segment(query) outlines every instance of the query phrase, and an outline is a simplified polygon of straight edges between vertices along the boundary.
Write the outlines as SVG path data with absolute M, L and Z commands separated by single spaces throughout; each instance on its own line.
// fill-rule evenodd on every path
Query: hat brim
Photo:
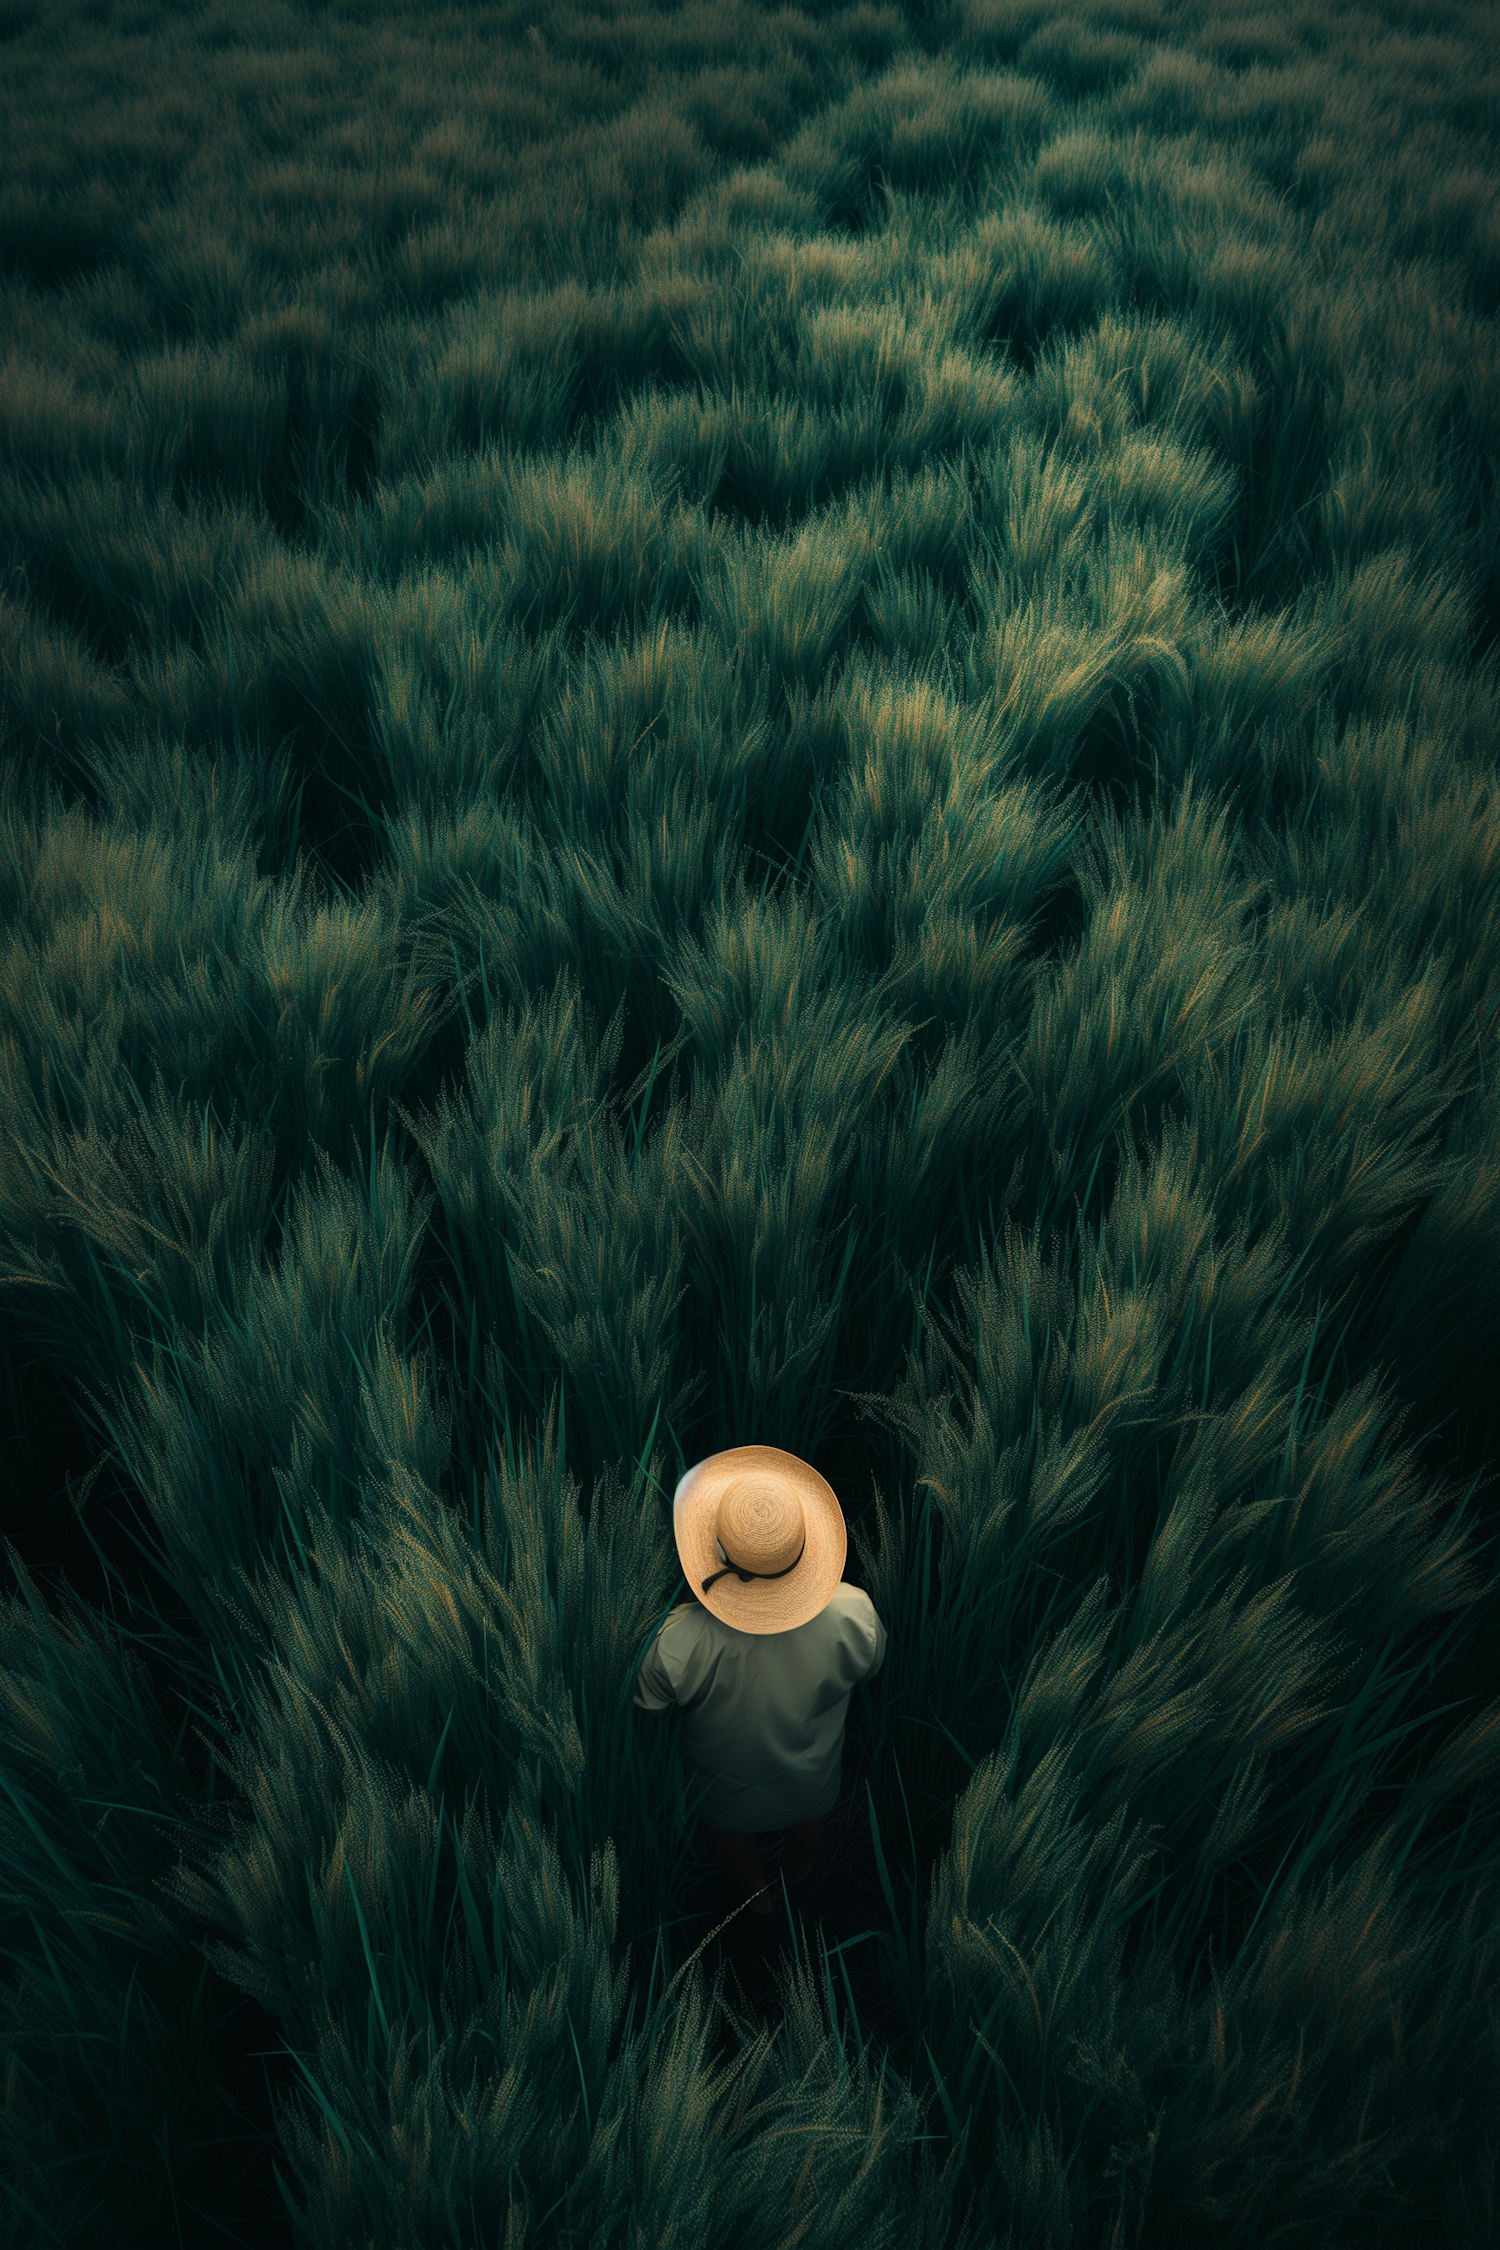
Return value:
M 727 1625 L 746 1633 L 769 1634 L 793 1630 L 820 1613 L 841 1581 L 847 1553 L 847 1532 L 839 1501 L 825 1479 L 804 1460 L 772 1446 L 750 1445 L 719 1452 L 694 1465 L 679 1482 L 674 1498 L 674 1534 L 683 1571 L 694 1598 Z M 704 1591 L 703 1581 L 724 1567 L 717 1546 L 717 1519 L 721 1494 L 732 1481 L 749 1470 L 776 1476 L 795 1490 L 803 1505 L 806 1543 L 796 1566 L 783 1577 L 743 1581 L 730 1572 Z

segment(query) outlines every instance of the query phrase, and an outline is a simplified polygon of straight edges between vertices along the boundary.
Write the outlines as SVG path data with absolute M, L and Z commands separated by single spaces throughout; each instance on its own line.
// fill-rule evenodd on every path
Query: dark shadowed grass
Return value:
M 1495 2232 L 1496 1591 L 1497 917 L 1497 67 L 1490 19 L 1467 5 L 1183 9 L 1173 0 L 730 8 L 85 11 L 28 0 L 0 12 L 0 1253 L 7 1451 L 46 1484 L 5 1504 L 12 1585 L 0 1639 L 0 2234 L 14 2248 L 103 2240 L 804 2245 L 1488 2244 Z M 739 2000 L 747 1917 L 718 1895 L 667 1718 L 634 1709 L 635 1672 L 680 1585 L 668 1503 L 688 1462 L 755 1439 L 825 1464 L 891 1647 L 857 1704 L 829 1869 Z M 52 1506 L 96 1549 L 104 1608 L 84 1611 L 30 1567 Z M 76 1461 L 114 1501 L 69 1510 Z

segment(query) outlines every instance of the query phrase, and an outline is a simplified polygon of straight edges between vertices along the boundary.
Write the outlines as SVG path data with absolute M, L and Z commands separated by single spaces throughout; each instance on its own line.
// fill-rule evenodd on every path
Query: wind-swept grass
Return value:
M 261 2239 L 1064 2250 L 1133 2244 L 1487 2245 L 1496 2233 L 1497 1626 L 1494 1534 L 1500 861 L 1496 57 L 1481 10 L 983 0 L 776 10 L 491 5 L 457 14 L 86 11 L 19 0 L 0 36 L 0 1338 L 11 1586 L 0 1621 L 0 2226 L 6 2245 Z M 754 1439 L 814 1458 L 836 1484 L 890 1651 L 858 1706 L 859 1803 L 772 1998 L 732 1995 L 699 1908 L 702 1849 L 671 1727 L 633 1706 L 635 1671 L 680 1587 L 669 1498 L 689 1462 Z M 62 1526 L 98 1566 L 92 1602 L 47 1581 Z

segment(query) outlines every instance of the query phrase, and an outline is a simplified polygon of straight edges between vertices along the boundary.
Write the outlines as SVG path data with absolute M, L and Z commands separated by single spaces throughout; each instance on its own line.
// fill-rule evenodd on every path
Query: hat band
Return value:
M 805 1533 L 804 1540 L 792 1562 L 776 1573 L 760 1573 L 746 1570 L 731 1562 L 702 1582 L 702 1590 L 706 1592 L 718 1579 L 733 1572 L 743 1584 L 757 1578 L 774 1579 L 787 1574 L 796 1566 L 805 1551 Z

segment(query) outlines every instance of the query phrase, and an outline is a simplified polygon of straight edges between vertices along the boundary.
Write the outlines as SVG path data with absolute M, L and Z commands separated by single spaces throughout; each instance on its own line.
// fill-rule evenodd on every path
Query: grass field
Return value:
M 0 2243 L 643 2250 L 1098 2250 L 1492 2244 L 1500 2235 L 1500 1587 L 1495 1570 L 1500 1228 L 1500 35 L 1482 4 L 994 0 L 796 7 L 0 0 L 0 1313 L 7 1573 L 0 1632 Z M 832 1479 L 891 1649 L 853 1711 L 836 1852 L 781 1954 L 755 1969 L 716 1899 L 668 1724 L 633 1709 L 634 1671 L 680 1585 L 668 1503 L 684 1464 L 751 1439 L 803 1453 Z

